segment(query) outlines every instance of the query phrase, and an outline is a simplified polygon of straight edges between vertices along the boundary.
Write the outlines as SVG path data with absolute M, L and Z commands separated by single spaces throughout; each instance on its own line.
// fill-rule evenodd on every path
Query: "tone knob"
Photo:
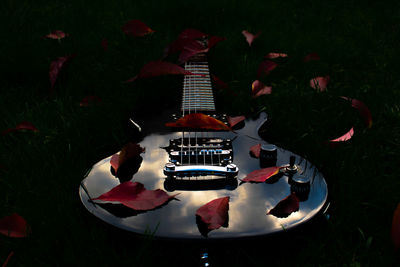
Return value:
M 262 144 L 260 150 L 260 157 L 259 155 L 260 163 L 260 167 L 263 168 L 269 167 L 276 166 L 277 158 L 277 148 L 275 145 L 271 144 Z
M 308 197 L 310 190 L 311 185 L 310 184 L 310 180 L 311 180 L 309 176 L 307 176 L 300 174 L 294 174 L 291 180 L 291 192 L 295 192 L 298 197 L 300 201 L 304 201 L 308 199 Z

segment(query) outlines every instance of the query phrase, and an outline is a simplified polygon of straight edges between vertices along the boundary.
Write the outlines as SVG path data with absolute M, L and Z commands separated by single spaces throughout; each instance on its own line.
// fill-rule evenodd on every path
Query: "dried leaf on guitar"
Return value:
M 342 96 L 343 99 L 351 101 L 351 104 L 353 108 L 357 109 L 363 118 L 368 128 L 371 128 L 372 126 L 372 116 L 370 111 L 366 105 L 362 101 L 355 99 L 354 99 L 347 97 Z
M 118 202 L 126 206 L 135 210 L 151 210 L 163 205 L 173 198 L 178 194 L 173 195 L 169 195 L 164 191 L 160 189 L 152 190 L 147 190 L 144 185 L 138 182 L 127 181 L 120 184 L 109 191 L 96 198 L 91 200 L 113 201 Z
M 140 156 L 140 154 L 145 152 L 145 148 L 141 147 L 139 144 L 133 143 L 129 143 L 125 145 L 124 145 L 119 154 L 114 154 L 111 158 L 110 163 L 113 168 L 114 168 L 115 172 L 117 172 L 119 167 L 129 160 Z
M 271 215 L 273 215 L 279 218 L 285 218 L 289 216 L 290 214 L 299 210 L 299 199 L 296 195 L 295 193 L 291 193 L 291 194 L 282 200 L 272 209 L 266 214 Z
M 175 75 L 198 75 L 200 74 L 195 74 L 189 71 L 187 71 L 183 68 L 173 63 L 162 61 L 151 61 L 144 65 L 141 69 L 138 75 L 134 77 L 127 80 L 126 82 L 132 82 L 138 79 L 143 78 L 147 78 L 170 74 Z
M 200 113 L 191 113 L 193 114 L 188 114 L 174 122 L 166 123 L 166 126 L 169 127 L 189 128 L 198 129 L 204 129 L 217 130 L 230 131 L 231 129 L 230 127 L 225 124 L 221 121 L 207 115 Z
M 153 30 L 149 27 L 143 22 L 139 20 L 131 20 L 121 27 L 123 32 L 128 35 L 131 36 L 137 37 L 141 37 L 156 31 Z
M 29 231 L 29 227 L 25 219 L 19 215 L 15 213 L 14 214 L 4 217 L 0 219 L 0 233 L 7 236 L 12 237 L 18 238 L 25 237 L 28 235 Z
M 265 182 L 270 178 L 278 174 L 281 167 L 273 166 L 275 167 L 271 167 L 260 169 L 253 171 L 247 175 L 244 179 L 240 180 L 243 182 L 256 182 L 260 183 Z
M 400 204 L 398 204 L 393 215 L 391 232 L 391 236 L 394 247 L 394 248 L 397 252 L 400 248 Z
M 244 121 L 245 120 L 245 116 L 238 116 L 232 117 L 228 116 L 227 119 L 230 127 L 232 128 L 236 126 L 240 123 Z
M 221 227 L 228 227 L 229 215 L 228 216 L 229 204 L 229 197 L 224 197 L 215 199 L 207 203 L 199 208 L 196 212 L 196 217 L 200 219 L 201 223 L 198 222 L 198 226 L 201 233 L 206 236 L 209 231 L 217 229 Z M 203 231 L 201 222 L 206 227 L 206 231 Z
M 253 157 L 258 158 L 260 157 L 261 145 L 262 144 L 258 144 L 253 146 L 250 148 L 250 155 Z
M 3 136 L 4 135 L 8 133 L 16 131 L 27 130 L 35 132 L 38 132 L 38 130 L 31 122 L 25 121 L 20 123 L 14 128 L 9 128 L 3 131 L 2 132 Z

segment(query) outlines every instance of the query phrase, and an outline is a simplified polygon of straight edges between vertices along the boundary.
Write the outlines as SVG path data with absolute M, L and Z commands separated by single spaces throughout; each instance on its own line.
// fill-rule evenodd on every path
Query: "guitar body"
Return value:
M 295 165 L 302 170 L 302 174 L 311 178 L 309 192 L 300 200 L 299 209 L 283 219 L 266 213 L 273 208 L 282 200 L 293 192 L 293 187 L 290 175 L 284 172 L 275 179 L 268 183 L 240 183 L 252 171 L 265 167 L 259 158 L 252 157 L 249 152 L 251 147 L 258 144 L 266 144 L 258 135 L 258 129 L 266 120 L 266 114 L 262 113 L 257 119 L 247 119 L 243 128 L 234 132 L 227 131 L 223 132 L 218 131 L 194 133 L 185 132 L 185 137 L 191 136 L 192 141 L 196 133 L 197 140 L 231 140 L 231 148 L 233 152 L 233 162 L 238 170 L 237 175 L 214 175 L 212 171 L 206 172 L 201 167 L 197 174 L 179 174 L 169 175 L 165 171 L 165 164 L 171 161 L 171 150 L 166 148 L 171 144 L 171 140 L 182 140 L 182 132 L 174 132 L 152 133 L 144 137 L 140 144 L 145 150 L 140 158 L 128 164 L 126 170 L 119 171 L 118 175 L 112 170 L 110 162 L 111 156 L 106 158 L 95 164 L 81 184 L 79 194 L 83 205 L 94 215 L 104 221 L 117 227 L 140 234 L 151 233 L 158 237 L 196 239 L 204 238 L 196 222 L 196 210 L 208 202 L 217 198 L 230 196 L 228 226 L 212 231 L 208 234 L 208 238 L 232 238 L 258 236 L 277 232 L 294 227 L 307 221 L 317 214 L 325 204 L 327 197 L 327 186 L 323 177 L 313 165 L 296 155 L 283 149 L 277 148 L 275 166 L 288 165 L 291 157 L 295 156 Z M 123 182 L 129 180 L 142 183 L 148 190 L 162 189 L 171 194 L 180 193 L 176 197 L 179 201 L 173 199 L 166 204 L 156 209 L 144 212 L 135 211 L 117 203 L 109 203 L 89 200 L 97 197 Z M 203 160 L 200 153 L 197 164 Z M 209 160 L 203 165 L 209 165 Z

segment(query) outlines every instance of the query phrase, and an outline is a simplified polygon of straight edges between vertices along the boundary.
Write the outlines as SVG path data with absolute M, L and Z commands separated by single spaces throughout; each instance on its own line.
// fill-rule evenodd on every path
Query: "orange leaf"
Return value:
M 246 30 L 243 30 L 242 33 L 245 37 L 247 42 L 248 42 L 249 46 L 251 46 L 254 40 L 260 36 L 261 32 L 260 30 L 256 35 L 255 33 L 255 35 L 251 33 Z
M 277 166 L 273 167 L 270 167 L 256 170 L 248 174 L 245 178 L 240 181 L 244 182 L 264 182 L 268 179 L 277 174 L 278 174 L 281 167 L 275 167 Z
M 372 126 L 372 116 L 370 111 L 366 105 L 361 101 L 359 100 L 346 97 L 342 96 L 343 99 L 351 101 L 351 104 L 353 108 L 357 109 L 364 119 L 366 124 L 368 128 L 371 128 Z
M 284 53 L 278 53 L 270 52 L 272 53 L 268 53 L 264 58 L 271 59 L 282 57 L 288 57 L 288 55 Z
M 28 234 L 28 225 L 24 218 L 19 215 L 15 213 L 14 214 L 4 217 L 0 219 L 0 233 L 10 237 L 17 237 L 15 238 L 26 237 Z
M 310 80 L 310 86 L 315 89 L 321 91 L 321 92 L 326 90 L 328 84 L 330 79 L 330 77 L 328 74 L 327 76 L 321 77 L 316 77 Z
M 347 133 L 340 137 L 332 140 L 329 141 L 331 142 L 343 142 L 348 140 L 351 139 L 354 134 L 354 128 L 352 127 Z
M 394 212 L 392 223 L 391 236 L 392 240 L 395 250 L 399 250 L 400 248 L 400 202 Z
M 260 96 L 263 95 L 271 94 L 272 92 L 272 88 L 273 87 L 264 85 L 261 81 L 257 80 L 255 80 L 252 84 L 252 97 L 255 98 Z
M 139 37 L 144 36 L 153 32 L 155 32 L 155 31 L 148 27 L 146 24 L 139 20 L 131 20 L 121 27 L 123 32 L 128 35 L 130 36 Z
M 207 115 L 200 113 L 191 113 L 193 114 L 188 114 L 174 122 L 166 123 L 166 126 L 169 127 L 192 128 L 201 129 L 222 130 L 229 131 L 232 129 L 229 127 L 221 121 Z

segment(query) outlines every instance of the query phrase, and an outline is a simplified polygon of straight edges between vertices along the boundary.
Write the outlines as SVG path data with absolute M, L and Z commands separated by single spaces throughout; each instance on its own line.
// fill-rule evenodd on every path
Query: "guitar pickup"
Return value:
M 171 162 L 167 162 L 163 170 L 165 175 L 169 177 L 186 177 L 205 176 L 210 175 L 219 176 L 232 177 L 236 177 L 239 171 L 238 167 L 234 164 L 229 164 L 225 166 L 221 166 L 199 165 L 192 165 L 178 166 Z

